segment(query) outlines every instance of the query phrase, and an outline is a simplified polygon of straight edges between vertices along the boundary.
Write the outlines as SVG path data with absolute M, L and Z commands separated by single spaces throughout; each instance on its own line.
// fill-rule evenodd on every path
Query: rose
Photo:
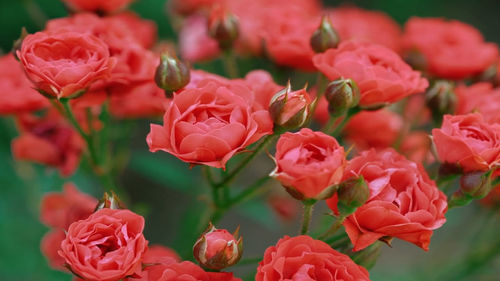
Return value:
M 121 27 L 123 30 L 127 29 L 130 33 L 136 42 L 140 44 L 143 48 L 150 48 L 154 45 L 157 40 L 157 27 L 155 22 L 151 20 L 142 19 L 136 14 L 132 12 L 124 12 L 116 15 L 110 16 L 103 19 L 109 26 L 110 24 L 119 28 L 120 25 L 125 25 L 125 27 Z
M 139 280 L 148 281 L 176 281 L 180 280 L 193 281 L 241 281 L 241 279 L 234 277 L 232 273 L 222 272 L 224 273 L 212 272 L 206 272 L 201 268 L 195 264 L 188 261 L 177 263 L 164 264 L 153 266 L 148 270 L 148 275 L 147 279 L 144 278 Z
M 435 161 L 434 157 L 431 152 L 431 146 L 432 144 L 431 139 L 427 132 L 423 131 L 413 131 L 406 135 L 405 135 L 401 142 L 401 144 L 399 148 L 402 154 L 403 154 L 410 160 L 417 163 L 428 164 L 432 163 Z
M 181 260 L 177 253 L 171 249 L 160 245 L 154 245 L 149 247 L 145 253 L 144 253 L 142 261 L 143 266 L 143 270 L 140 274 L 140 278 L 128 278 L 124 280 L 131 281 L 145 281 L 149 280 L 154 281 L 158 280 L 149 279 L 149 271 L 155 271 L 157 267 L 162 267 L 163 265 L 167 265 L 180 262 Z
M 294 91 L 293 92 L 289 83 L 286 88 L 276 93 L 270 101 L 269 110 L 270 115 L 275 125 L 281 128 L 290 129 L 299 128 L 303 126 L 307 121 L 310 113 L 311 101 L 309 94 L 305 89 Z
M 433 139 L 440 161 L 460 165 L 465 172 L 478 171 L 487 171 L 497 166 L 500 161 L 500 124 L 490 124 L 486 122 L 481 114 L 478 113 L 474 114 L 460 115 L 454 116 L 445 114 L 441 128 L 432 130 Z
M 47 233 L 43 238 L 40 245 L 40 249 L 42 253 L 47 259 L 49 264 L 53 269 L 60 270 L 64 270 L 65 260 L 57 253 L 60 249 L 61 242 L 65 239 L 66 235 L 62 229 L 54 229 Z
M 428 81 L 422 77 L 420 73 L 411 69 L 395 52 L 382 46 L 368 43 L 350 42 L 345 42 L 340 44 L 338 48 L 328 50 L 324 53 L 315 55 L 313 59 L 314 65 L 325 75 L 331 80 L 342 78 L 349 78 L 354 80 L 357 84 L 361 93 L 360 105 L 365 107 L 382 105 L 396 102 L 407 96 L 424 91 L 428 85 Z
M 69 8 L 75 11 L 83 11 L 100 12 L 104 12 L 109 13 L 126 8 L 133 0 L 62 0 Z
M 12 152 L 15 159 L 22 160 L 26 160 L 58 168 L 62 176 L 68 176 L 72 174 L 78 166 L 84 147 L 84 142 L 77 132 L 53 109 L 42 117 L 38 117 L 31 115 L 23 115 L 19 116 L 18 120 L 20 136 L 12 141 Z
M 406 22 L 404 33 L 402 40 L 403 47 L 406 52 L 418 51 L 423 55 L 425 63 L 425 69 L 431 74 L 442 78 L 457 79 L 462 79 L 479 73 L 485 70 L 494 64 L 498 57 L 498 49 L 496 45 L 492 43 L 486 43 L 483 37 L 479 31 L 470 25 L 454 20 L 447 20 L 439 18 L 423 18 L 413 17 Z
M 141 260 L 147 248 L 147 242 L 143 236 L 144 218 L 128 210 L 109 209 L 105 208 L 96 212 L 86 219 L 75 222 L 69 226 L 66 238 L 61 244 L 61 250 L 59 254 L 66 259 L 66 263 L 71 269 L 71 271 L 87 280 L 96 281 L 114 281 L 141 272 Z
M 483 115 L 484 119 L 488 122 L 500 123 L 500 114 L 498 110 L 500 106 L 500 88 L 493 88 L 492 83 L 481 82 L 468 86 L 461 84 L 454 90 L 457 97 L 457 104 L 455 114 L 459 115 L 474 112 L 479 112 Z
M 362 153 L 351 160 L 346 168 L 344 179 L 363 177 L 370 190 L 369 200 L 351 215 L 346 218 L 343 224 L 350 239 L 354 246 L 354 251 L 362 250 L 379 239 L 387 236 L 394 237 L 407 241 L 427 250 L 433 231 L 443 225 L 446 220 L 444 215 L 447 209 L 447 201 L 446 197 L 429 178 L 422 166 L 408 160 L 391 148 L 377 152 L 373 149 Z M 326 201 L 329 207 L 337 213 L 337 195 Z
M 305 199 L 324 199 L 330 197 L 333 191 L 333 186 L 339 183 L 342 178 L 346 162 L 344 150 L 338 143 L 335 138 L 320 132 L 315 132 L 307 128 L 303 128 L 298 133 L 286 133 L 281 136 L 277 143 L 275 156 L 276 168 L 270 175 L 280 181 L 290 194 L 300 200 Z
M 211 7 L 219 4 L 223 4 L 224 0 L 171 0 L 173 1 L 169 1 L 169 7 L 177 13 L 184 14 L 191 14 L 199 10 L 203 10 L 203 9 L 207 10 L 211 8 Z
M 243 242 L 242 237 L 239 237 L 239 228 L 232 234 L 225 229 L 216 229 L 211 223 L 209 227 L 196 242 L 193 248 L 193 254 L 198 263 L 206 268 L 218 270 L 234 265 L 239 261 L 242 255 L 243 247 Z
M 93 213 L 98 203 L 97 199 L 79 191 L 73 184 L 69 183 L 64 185 L 64 189 L 62 193 L 58 193 L 54 192 L 45 194 L 41 200 L 40 215 L 40 219 L 45 225 L 57 228 L 68 229 L 69 225 L 78 220 L 85 219 Z
M 194 164 L 202 164 L 218 168 L 225 167 L 226 162 L 235 154 L 262 137 L 272 132 L 272 122 L 266 110 L 256 110 L 252 108 L 255 98 L 254 93 L 243 83 L 236 81 L 227 84 L 217 80 L 207 79 L 199 82 L 197 87 L 192 88 L 188 85 L 185 89 L 174 96 L 163 118 L 163 126 L 152 124 L 150 132 L 147 137 L 148 146 L 152 152 L 160 150 L 170 153 L 183 161 Z
M 108 78 L 111 70 L 114 64 L 114 60 L 110 58 L 108 48 L 105 43 L 93 35 L 70 32 L 59 32 L 55 33 L 47 32 L 38 32 L 34 34 L 29 35 L 24 39 L 21 50 L 17 51 L 17 55 L 20 59 L 29 78 L 34 83 L 38 90 L 49 96 L 60 98 L 65 98 L 74 96 L 85 90 L 94 82 L 100 79 Z
M 11 54 L 0 57 L 0 88 L 2 89 L 2 93 L 0 96 L 0 115 L 5 114 L 17 114 L 34 111 L 47 107 L 49 103 L 48 103 L 47 99 L 32 89 L 32 84 L 26 76 L 21 65 L 17 62 L 12 54 Z
M 367 270 L 362 267 L 357 265 L 347 256 L 334 250 L 327 244 L 319 240 L 316 240 L 308 236 L 303 235 L 291 238 L 287 236 L 279 240 L 277 244 L 266 249 L 263 259 L 259 264 L 255 278 L 256 281 L 274 281 L 297 280 L 311 280 L 332 281 L 336 280 L 353 281 L 369 280 L 369 274 Z
M 364 41 L 382 45 L 396 52 L 400 52 L 400 45 L 401 29 L 397 22 L 384 13 L 379 11 L 372 11 L 366 10 L 353 6 L 346 6 L 333 9 L 329 11 L 329 17 L 331 20 L 334 27 L 339 34 L 342 41 L 352 40 L 359 41 Z
M 316 70 L 312 62 L 314 52 L 310 44 L 310 37 L 314 31 L 319 25 L 320 21 L 319 17 L 315 16 L 310 17 L 306 14 L 301 9 L 294 6 L 287 8 L 288 4 L 275 9 L 275 13 L 270 18 L 266 30 L 262 31 L 266 50 L 270 57 L 278 64 L 297 68 L 308 71 Z
M 384 148 L 389 147 L 394 144 L 400 135 L 403 128 L 403 121 L 400 115 L 388 110 L 383 109 L 375 111 L 362 111 L 351 118 L 348 122 L 344 130 L 347 141 L 354 143 L 359 150 L 363 150 L 371 148 Z

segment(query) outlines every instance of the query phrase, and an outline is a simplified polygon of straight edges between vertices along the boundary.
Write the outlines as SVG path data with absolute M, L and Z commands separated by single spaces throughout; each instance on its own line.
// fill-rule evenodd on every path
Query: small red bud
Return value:
M 353 80 L 349 79 L 337 79 L 339 80 L 332 81 L 327 87 L 325 91 L 325 97 L 328 102 L 328 109 L 330 114 L 334 117 L 338 117 L 344 114 L 348 109 L 357 105 L 359 101 L 360 97 L 360 93 L 359 89 L 357 85 Z
M 224 229 L 216 229 L 211 223 L 206 231 L 201 236 L 195 244 L 193 248 L 193 253 L 196 260 L 203 266 L 209 269 L 218 270 L 234 265 L 240 260 L 243 250 L 243 242 L 242 237 L 239 237 L 239 226 L 233 234 Z
M 232 47 L 233 44 L 239 36 L 239 22 L 235 15 L 230 12 L 222 6 L 216 5 L 212 10 L 208 20 L 208 32 L 209 36 L 213 38 L 218 42 L 219 46 L 222 50 L 226 50 Z
M 289 81 L 287 87 L 274 95 L 270 102 L 269 111 L 271 117 L 275 125 L 288 130 L 298 128 L 304 125 L 308 120 L 310 112 L 311 100 L 309 95 L 306 91 L 305 88 L 297 91 L 292 91 L 290 83 Z
M 310 39 L 310 44 L 312 48 L 316 53 L 320 53 L 324 52 L 329 49 L 337 47 L 340 41 L 339 35 L 333 27 L 331 21 L 327 16 L 323 16 L 323 17 L 319 26 L 314 32 Z
M 463 206 L 469 204 L 472 200 L 484 198 L 490 192 L 492 188 L 491 177 L 491 170 L 485 173 L 480 171 L 473 172 L 467 173 L 461 176 L 460 181 L 460 189 L 451 196 L 449 204 L 451 206 Z
M 190 70 L 188 66 L 176 57 L 171 55 L 167 52 L 163 52 L 160 57 L 160 63 L 156 70 L 155 77 L 155 81 L 159 88 L 165 90 L 167 97 L 171 97 L 172 93 L 185 87 L 190 81 Z
M 368 200 L 370 193 L 368 186 L 364 180 L 365 179 L 361 176 L 358 178 L 352 178 L 345 181 L 340 184 L 337 192 L 338 196 L 338 209 L 341 216 L 347 216 L 355 212 L 357 208 L 361 206 Z

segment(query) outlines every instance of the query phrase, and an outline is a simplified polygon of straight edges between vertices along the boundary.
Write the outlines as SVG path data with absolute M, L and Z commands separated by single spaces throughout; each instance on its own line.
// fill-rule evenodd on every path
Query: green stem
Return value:
M 304 202 L 303 201 L 304 205 L 303 221 L 302 223 L 301 232 L 299 232 L 303 235 L 305 235 L 308 233 L 311 220 L 312 216 L 313 209 L 314 203 Z
M 267 147 L 277 134 L 272 134 L 274 135 L 269 135 L 265 137 L 263 141 L 256 147 L 254 151 L 243 160 L 242 160 L 236 168 L 231 172 L 219 183 L 215 185 L 215 188 L 219 188 L 226 185 L 230 184 L 236 177 L 250 162 L 252 160 L 263 150 Z
M 342 225 L 346 217 L 344 216 L 338 216 L 335 222 L 326 232 L 319 236 L 319 239 L 324 239 L 335 234 Z
M 225 70 L 227 75 L 231 78 L 237 78 L 239 75 L 236 59 L 234 52 L 232 49 L 228 49 L 223 52 L 223 58 L 222 58 L 224 65 Z
M 332 130 L 332 128 L 337 120 L 338 120 L 338 118 L 331 116 L 330 116 L 327 123 L 321 130 L 323 132 L 327 134 Z
M 356 114 L 361 111 L 361 108 L 359 107 L 352 107 L 354 108 L 350 108 L 339 125 L 338 125 L 330 135 L 335 136 L 333 137 L 338 137 L 340 133 L 350 119 Z
M 271 179 L 271 177 L 270 177 L 266 175 L 266 176 L 259 179 L 254 183 L 243 191 L 237 196 L 233 199 L 232 199 L 228 205 L 228 207 L 232 207 L 233 206 L 241 203 L 251 198 L 257 194 L 260 190 L 260 189 L 265 183 Z

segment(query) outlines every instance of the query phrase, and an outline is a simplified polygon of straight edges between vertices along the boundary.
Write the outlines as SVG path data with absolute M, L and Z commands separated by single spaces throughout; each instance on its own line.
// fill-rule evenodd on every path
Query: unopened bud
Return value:
M 105 192 L 102 198 L 99 202 L 95 210 L 95 211 L 106 208 L 115 209 L 125 209 L 125 205 L 123 203 L 116 194 L 112 191 L 109 193 Z
M 21 50 L 22 44 L 25 37 L 29 34 L 24 26 L 21 30 L 21 32 L 20 37 L 13 42 L 12 52 L 16 60 L 20 61 L 19 60 L 17 53 L 17 52 Z
M 339 80 L 332 81 L 327 87 L 325 91 L 325 97 L 328 102 L 328 109 L 330 114 L 334 117 L 338 117 L 344 114 L 348 109 L 357 105 L 359 101 L 360 97 L 360 93 L 359 89 L 357 85 L 353 80 L 349 79 L 337 79 Z
M 304 125 L 307 121 L 310 113 L 311 99 L 305 88 L 297 91 L 292 91 L 290 83 L 289 81 L 287 87 L 274 95 L 270 102 L 269 111 L 271 117 L 275 125 L 288 130 L 298 128 Z
M 460 181 L 460 189 L 451 196 L 450 200 L 449 205 L 453 206 L 463 206 L 469 204 L 472 200 L 484 198 L 490 192 L 492 188 L 491 177 L 491 171 L 485 173 L 480 171 L 467 173 L 461 176 Z
M 208 32 L 209 36 L 213 38 L 218 42 L 219 46 L 222 50 L 226 50 L 232 47 L 233 43 L 235 42 L 239 35 L 239 22 L 235 15 L 231 13 L 222 6 L 218 5 L 212 9 L 208 22 Z
M 216 229 L 211 223 L 208 228 L 201 236 L 195 244 L 193 248 L 193 253 L 196 260 L 203 266 L 209 269 L 218 270 L 234 265 L 240 260 L 243 250 L 243 241 L 242 237 L 239 237 L 239 228 L 232 234 L 224 229 Z
M 310 44 L 312 48 L 316 53 L 320 53 L 324 52 L 329 49 L 337 47 L 340 41 L 339 35 L 333 27 L 331 22 L 327 16 L 323 16 L 323 17 L 319 26 L 314 32 L 310 39 Z
M 435 121 L 440 121 L 443 115 L 448 114 L 453 114 L 455 110 L 456 100 L 454 92 L 453 93 L 454 86 L 452 82 L 445 80 L 438 80 L 430 87 L 426 93 L 426 101 L 427 105 L 431 111 Z
M 352 260 L 357 264 L 369 270 L 374 266 L 379 256 L 380 256 L 382 245 L 380 242 L 377 242 L 364 249 L 356 252 L 350 251 L 349 254 Z
M 368 186 L 362 176 L 358 178 L 352 178 L 342 182 L 339 186 L 337 193 L 338 197 L 338 209 L 341 216 L 347 216 L 355 212 L 357 208 L 361 206 L 368 200 L 370 193 Z
M 190 81 L 190 71 L 188 66 L 176 57 L 171 55 L 167 52 L 161 54 L 160 59 L 160 63 L 157 68 L 155 75 L 155 81 L 158 86 L 165 91 L 168 98 L 172 97 L 173 92 L 177 91 L 185 87 Z
M 425 71 L 427 64 L 425 57 L 422 53 L 417 50 L 412 50 L 405 55 L 404 59 L 413 69 L 421 71 Z

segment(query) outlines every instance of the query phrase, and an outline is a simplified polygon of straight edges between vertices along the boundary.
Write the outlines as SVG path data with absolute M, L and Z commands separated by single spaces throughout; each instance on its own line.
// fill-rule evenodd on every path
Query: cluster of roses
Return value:
M 108 152 L 96 150 L 95 132 L 107 129 L 104 117 L 109 114 L 118 119 L 163 116 L 163 125 L 152 124 L 146 141 L 151 151 L 165 151 L 192 165 L 225 169 L 229 160 L 249 147 L 254 151 L 219 183 L 209 183 L 215 189 L 225 188 L 256 154 L 278 137 L 274 159 L 276 167 L 269 176 L 278 180 L 289 194 L 303 203 L 305 212 L 301 236 L 283 238 L 274 246 L 268 248 L 257 269 L 256 281 L 299 280 L 369 280 L 368 270 L 353 261 L 369 267 L 366 260 L 356 258 L 350 253 L 380 248 L 379 240 L 388 243 L 396 237 L 428 250 L 433 231 L 445 224 L 448 207 L 464 205 L 489 193 L 500 161 L 500 118 L 496 109 L 499 97 L 497 72 L 498 46 L 486 42 L 476 29 L 463 23 L 438 19 L 411 18 L 402 32 L 395 22 L 384 14 L 351 7 L 325 9 L 315 0 L 189 0 L 170 1 L 167 7 L 180 26 L 180 53 L 185 60 L 195 62 L 223 55 L 229 60 L 233 51 L 242 56 L 267 56 L 277 64 L 305 71 L 317 71 L 319 79 L 315 88 L 292 91 L 290 83 L 285 87 L 278 85 L 267 71 L 253 70 L 243 78 L 231 79 L 188 67 L 173 55 L 173 47 L 164 43 L 151 50 L 156 41 L 156 25 L 124 10 L 130 1 L 88 1 L 64 0 L 69 8 L 77 13 L 65 18 L 49 20 L 44 31 L 25 36 L 15 45 L 15 52 L 0 59 L 0 83 L 5 91 L 0 97 L 0 113 L 16 115 L 21 136 L 12 142 L 14 157 L 56 167 L 66 176 L 74 172 L 86 151 L 97 174 L 109 173 L 108 161 L 101 159 Z M 161 246 L 149 247 L 143 234 L 144 218 L 123 208 L 114 195 L 106 196 L 100 203 L 67 184 L 64 193 L 47 195 L 42 202 L 41 221 L 54 229 L 42 240 L 42 250 L 54 268 L 69 270 L 82 280 L 97 281 L 136 280 L 240 280 L 231 273 L 219 271 L 238 262 L 242 253 L 242 240 L 235 234 L 209 227 L 194 246 L 194 256 L 202 267 L 188 261 L 181 262 L 175 253 Z M 337 221 L 317 239 L 307 236 L 313 204 L 325 199 Z M 437 159 L 441 162 L 440 176 L 460 176 L 460 188 L 448 197 L 430 178 L 423 166 Z M 351 159 L 336 138 L 343 133 L 345 144 L 352 144 L 357 155 Z M 347 236 L 343 243 L 333 235 L 343 224 Z M 432 140 L 427 136 L 430 121 L 442 122 L 441 128 L 432 130 Z M 314 117 L 322 127 L 322 131 L 306 128 Z

